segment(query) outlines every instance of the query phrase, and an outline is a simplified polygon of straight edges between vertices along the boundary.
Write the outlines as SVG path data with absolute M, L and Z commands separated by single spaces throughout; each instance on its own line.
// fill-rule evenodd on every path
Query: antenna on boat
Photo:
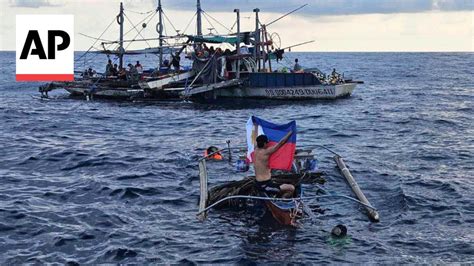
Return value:
M 123 55 L 124 51 L 123 44 L 123 25 L 124 21 L 123 4 L 121 1 L 120 6 L 120 12 L 118 17 L 116 18 L 119 20 L 118 22 L 120 26 L 119 46 L 119 67 L 122 68 L 123 66 Z
M 158 0 L 158 4 L 159 20 L 159 60 L 159 64 L 158 69 L 162 66 L 163 60 L 163 28 L 162 13 L 163 13 L 162 9 L 161 0 Z
M 202 36 L 202 23 L 201 16 L 202 12 L 200 0 L 197 0 L 197 30 L 197 34 L 198 36 Z
M 236 78 L 239 79 L 240 77 L 240 10 L 238 9 L 234 9 L 234 11 L 237 15 L 237 22 L 236 20 L 237 26 L 237 35 L 236 48 L 237 52 L 236 69 Z
M 259 23 L 260 25 L 259 17 L 259 13 L 260 9 L 258 8 L 253 9 L 253 11 L 254 13 L 255 11 L 256 18 L 256 22 L 254 40 L 255 40 L 254 51 L 254 58 L 257 60 L 258 64 L 258 73 L 260 70 L 260 51 L 259 47 L 260 43 L 260 36 Z

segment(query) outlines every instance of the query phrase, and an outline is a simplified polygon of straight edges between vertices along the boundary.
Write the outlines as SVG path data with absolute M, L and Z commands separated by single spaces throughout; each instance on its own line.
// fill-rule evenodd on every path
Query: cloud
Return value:
M 461 11 L 466 10 L 471 11 L 474 7 L 474 1 L 470 0 L 330 0 L 332 1 L 324 0 L 201 0 L 201 4 L 203 9 L 210 12 L 215 11 L 231 11 L 235 8 L 240 8 L 242 12 L 249 11 L 257 7 L 263 12 L 275 12 L 280 13 L 287 12 L 297 7 L 307 3 L 309 5 L 297 13 L 307 15 L 342 15 L 365 14 L 380 14 L 403 13 L 416 13 L 436 10 L 445 11 Z M 162 0 L 163 7 L 170 9 L 192 10 L 196 8 L 195 0 Z M 157 0 L 151 0 L 155 5 Z
M 35 8 L 53 6 L 58 6 L 58 4 L 53 4 L 48 0 L 11 0 L 13 1 L 9 1 L 13 4 L 10 6 L 14 7 L 18 7 Z

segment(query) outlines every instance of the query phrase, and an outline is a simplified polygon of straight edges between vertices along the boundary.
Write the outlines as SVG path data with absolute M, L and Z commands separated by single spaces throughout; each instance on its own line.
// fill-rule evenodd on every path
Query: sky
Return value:
M 474 52 L 474 0 L 282 0 L 201 0 L 201 4 L 206 13 L 203 18 L 203 33 L 209 33 L 211 27 L 213 33 L 227 34 L 235 22 L 234 8 L 239 8 L 241 12 L 241 25 L 242 31 L 255 29 L 255 16 L 252 10 L 257 7 L 261 10 L 260 17 L 262 23 L 269 23 L 283 14 L 306 4 L 307 6 L 269 26 L 268 30 L 277 46 L 284 47 L 312 40 L 312 43 L 296 47 L 292 51 L 348 52 L 353 51 L 405 51 L 409 52 L 424 51 L 461 51 Z M 89 37 L 99 37 L 110 23 L 109 29 L 102 35 L 102 39 L 113 40 L 118 39 L 118 25 L 113 21 L 118 12 L 120 0 L 0 0 L 0 50 L 15 50 L 15 14 L 75 14 L 75 50 L 88 50 L 95 40 Z M 147 27 L 138 26 L 141 36 L 148 38 L 158 37 L 155 28 L 158 18 L 153 16 L 158 0 L 123 0 L 127 17 L 125 25 L 125 32 L 130 31 L 125 38 L 131 39 L 140 36 L 131 25 L 144 20 Z M 176 31 L 194 33 L 196 28 L 194 18 L 196 4 L 195 0 L 161 0 L 166 15 L 165 28 L 168 35 L 174 35 Z M 129 49 L 158 45 L 156 41 L 133 43 Z

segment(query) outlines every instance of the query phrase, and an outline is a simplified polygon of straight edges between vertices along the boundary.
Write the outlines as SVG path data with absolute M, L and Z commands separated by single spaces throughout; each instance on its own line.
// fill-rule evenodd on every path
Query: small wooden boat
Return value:
M 294 200 L 288 201 L 277 201 L 271 200 L 271 196 L 264 193 L 260 193 L 260 196 L 270 198 L 264 201 L 265 205 L 272 215 L 275 220 L 279 223 L 283 225 L 298 226 L 297 219 L 301 217 L 303 213 L 302 205 L 303 203 L 298 198 L 302 198 L 302 189 L 300 184 L 296 189 L 295 195 L 293 196 Z
M 342 167 L 341 171 L 345 177 L 350 176 L 347 180 L 357 199 L 348 196 L 330 193 L 320 186 L 326 182 L 321 171 L 317 169 L 316 159 L 312 149 L 297 149 L 294 158 L 293 168 L 290 172 L 272 171 L 272 180 L 278 184 L 293 184 L 296 189 L 295 193 L 292 198 L 284 198 L 272 197 L 264 193 L 260 192 L 256 189 L 254 176 L 248 176 L 241 180 L 225 182 L 208 189 L 208 182 L 207 159 L 214 154 L 209 154 L 199 160 L 200 190 L 200 197 L 198 217 L 201 220 L 207 219 L 207 211 L 213 208 L 225 208 L 242 207 L 248 209 L 252 206 L 263 206 L 279 224 L 287 226 L 297 226 L 301 223 L 298 221 L 306 216 L 313 217 L 314 215 L 308 206 L 306 200 L 328 197 L 337 197 L 353 201 L 365 207 L 366 212 L 370 220 L 374 222 L 379 222 L 379 216 L 376 210 L 369 202 L 360 189 L 339 155 L 335 157 L 338 166 Z M 327 195 L 319 196 L 303 197 L 303 186 L 309 187 L 312 184 Z M 232 160 L 230 147 L 215 152 L 229 152 L 229 162 Z M 239 160 L 236 165 L 245 157 L 245 149 L 238 149 L 242 153 Z M 263 202 L 263 204 L 254 204 L 257 202 Z M 324 148 L 334 153 L 330 149 Z
M 302 201 L 303 193 L 302 183 L 308 183 L 315 182 L 320 184 L 324 183 L 323 173 L 315 168 L 311 169 L 308 168 L 310 160 L 315 160 L 314 155 L 309 150 L 296 150 L 294 168 L 291 172 L 285 172 L 275 171 L 272 176 L 272 180 L 278 184 L 293 184 L 296 189 L 294 196 L 288 199 L 273 197 L 257 190 L 255 184 L 255 176 L 248 176 L 241 180 L 228 182 L 215 186 L 207 192 L 207 172 L 206 159 L 200 160 L 200 174 L 202 187 L 201 192 L 202 209 L 210 207 L 225 208 L 239 206 L 248 206 L 250 205 L 263 206 L 270 212 L 272 216 L 279 224 L 291 226 L 298 226 L 298 219 L 303 217 L 305 211 L 303 207 L 305 203 Z M 239 163 L 245 157 L 244 152 L 240 156 Z M 264 204 L 255 204 L 255 201 L 260 201 Z M 217 151 L 222 153 L 222 150 Z

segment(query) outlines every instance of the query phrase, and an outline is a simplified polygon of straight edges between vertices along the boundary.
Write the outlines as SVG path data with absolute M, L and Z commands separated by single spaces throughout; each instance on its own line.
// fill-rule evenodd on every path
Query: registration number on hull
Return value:
M 265 89 L 265 95 L 271 97 L 292 96 L 300 97 L 305 96 L 334 96 L 335 94 L 335 89 L 333 86 L 332 88 L 310 89 Z

